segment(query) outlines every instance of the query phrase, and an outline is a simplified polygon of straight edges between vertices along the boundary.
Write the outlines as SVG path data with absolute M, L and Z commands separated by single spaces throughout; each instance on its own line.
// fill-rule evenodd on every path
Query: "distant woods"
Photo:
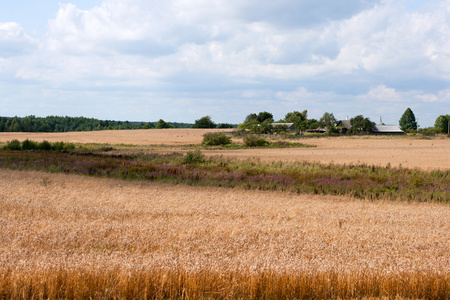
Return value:
M 58 132 L 81 131 L 114 130 L 141 129 L 162 128 L 192 128 L 194 124 L 173 122 L 166 122 L 161 119 L 156 122 L 139 122 L 100 120 L 92 118 L 78 117 L 61 117 L 57 116 L 37 117 L 31 115 L 23 118 L 19 117 L 0 117 L 0 132 Z M 217 127 L 228 126 L 233 127 L 231 124 L 218 124 Z

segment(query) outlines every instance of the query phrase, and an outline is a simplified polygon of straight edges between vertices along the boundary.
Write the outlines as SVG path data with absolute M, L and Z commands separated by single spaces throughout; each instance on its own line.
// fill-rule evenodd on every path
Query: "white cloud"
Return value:
M 110 98 L 122 120 L 126 110 L 121 108 L 121 100 L 133 115 L 138 111 L 153 111 L 157 119 L 170 106 L 170 115 L 188 121 L 200 117 L 194 112 L 210 110 L 223 118 L 226 110 L 235 119 L 222 122 L 239 122 L 250 112 L 268 110 L 282 118 L 287 111 L 308 109 L 312 117 L 320 117 L 325 109 L 340 116 L 389 112 L 393 119 L 410 104 L 435 114 L 449 108 L 447 88 L 450 74 L 450 1 L 437 1 L 408 10 L 399 1 L 387 0 L 382 1 L 348 0 L 343 1 L 311 0 L 294 1 L 182 0 L 104 0 L 100 5 L 85 11 L 72 4 L 60 4 L 54 19 L 49 21 L 47 34 L 38 42 L 29 38 L 18 23 L 0 23 L 0 79 L 16 77 L 16 84 L 26 86 L 31 82 L 37 89 L 57 91 L 62 93 L 39 93 L 41 102 L 47 99 L 57 99 L 49 110 L 60 102 L 62 107 L 78 97 L 89 97 L 105 106 Z M 370 104 L 376 104 L 376 109 L 370 108 Z
M 33 50 L 36 46 L 36 41 L 32 39 L 32 38 L 25 34 L 20 24 L 13 22 L 0 22 L 0 58 L 5 57 L 9 57 L 21 55 L 28 53 Z

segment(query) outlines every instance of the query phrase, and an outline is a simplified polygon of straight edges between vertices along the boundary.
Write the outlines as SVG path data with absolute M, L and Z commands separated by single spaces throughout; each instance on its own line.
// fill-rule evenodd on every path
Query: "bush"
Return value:
M 34 150 L 38 149 L 38 144 L 34 141 L 33 141 L 26 139 L 26 140 L 22 142 L 22 150 Z
M 51 145 L 52 150 L 63 150 L 65 145 L 64 142 L 56 142 Z
M 67 150 L 71 150 L 75 149 L 75 144 L 71 143 L 67 143 L 64 145 L 64 149 Z
M 195 120 L 194 126 L 193 124 L 192 128 L 216 128 L 216 125 L 212 120 L 210 116 L 205 116 L 201 118 L 197 120 Z
M 21 146 L 20 142 L 16 139 L 15 139 L 11 141 L 7 143 L 7 145 L 2 149 L 7 150 L 21 150 Z
M 271 143 L 267 140 L 261 137 L 253 136 L 255 135 L 249 135 L 244 137 L 244 144 L 249 147 L 260 147 L 265 146 L 270 144 Z
M 49 142 L 44 140 L 44 141 L 38 144 L 38 148 L 41 150 L 52 150 L 52 146 Z
M 185 157 L 183 158 L 182 163 L 184 164 L 188 164 L 203 163 L 204 161 L 204 156 L 199 149 L 194 151 L 188 151 Z
M 202 144 L 206 146 L 210 146 L 225 145 L 231 144 L 231 137 L 228 136 L 224 133 L 207 133 L 203 135 L 203 140 Z

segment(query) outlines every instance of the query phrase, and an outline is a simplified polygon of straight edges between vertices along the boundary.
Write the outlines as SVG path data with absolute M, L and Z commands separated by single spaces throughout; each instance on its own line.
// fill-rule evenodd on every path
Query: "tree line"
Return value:
M 243 123 L 239 124 L 240 129 L 247 130 L 251 133 L 262 134 L 280 133 L 287 130 L 287 124 L 291 123 L 295 126 L 295 130 L 298 132 L 313 131 L 319 129 L 332 133 L 345 132 L 349 129 L 345 127 L 338 127 L 338 122 L 333 113 L 325 112 L 319 120 L 312 118 L 308 118 L 307 110 L 303 110 L 302 112 L 296 111 L 287 113 L 284 118 L 277 121 L 274 121 L 273 115 L 267 111 L 247 115 Z M 350 130 L 351 133 L 359 133 L 370 132 L 375 123 L 361 115 L 359 115 L 349 120 L 352 126 Z
M 166 122 L 161 119 L 156 122 L 135 122 L 123 121 L 101 120 L 93 118 L 79 117 L 57 116 L 37 117 L 33 115 L 22 117 L 0 117 L 0 132 L 58 132 L 81 131 L 112 130 L 142 129 L 161 128 L 190 128 L 194 125 L 190 123 Z
M 209 115 L 196 120 L 193 124 L 189 123 L 167 122 L 161 119 L 156 122 L 138 122 L 102 120 L 92 118 L 60 116 L 37 117 L 33 115 L 22 117 L 0 117 L 0 132 L 58 132 L 81 131 L 109 130 L 178 128 L 237 128 L 258 134 L 277 133 L 286 131 L 286 126 L 282 124 L 276 125 L 278 123 L 293 123 L 297 132 L 301 132 L 315 130 L 321 128 L 332 134 L 340 132 L 345 133 L 363 133 L 370 132 L 375 124 L 368 118 L 361 115 L 356 116 L 350 119 L 351 129 L 349 130 L 343 127 L 338 127 L 338 121 L 332 113 L 325 112 L 319 120 L 312 118 L 308 118 L 308 113 L 306 109 L 301 112 L 297 111 L 288 112 L 283 119 L 275 121 L 272 113 L 264 111 L 247 115 L 243 122 L 239 125 L 226 123 L 215 124 Z M 406 132 L 433 133 L 449 133 L 449 129 L 450 115 L 441 115 L 436 119 L 434 127 L 418 129 L 417 121 L 413 112 L 410 108 L 407 108 L 399 121 L 399 127 Z

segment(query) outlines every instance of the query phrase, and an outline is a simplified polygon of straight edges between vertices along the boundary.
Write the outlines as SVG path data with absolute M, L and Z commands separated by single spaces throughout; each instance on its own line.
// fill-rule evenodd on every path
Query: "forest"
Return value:
M 191 128 L 194 124 L 172 122 L 168 123 L 164 122 L 147 122 L 138 122 L 102 120 L 93 118 L 79 117 L 57 116 L 37 117 L 32 115 L 21 118 L 16 116 L 14 117 L 0 117 L 0 132 L 58 132 L 81 131 L 108 130 L 144 129 L 157 128 L 163 124 L 164 124 L 164 128 Z

